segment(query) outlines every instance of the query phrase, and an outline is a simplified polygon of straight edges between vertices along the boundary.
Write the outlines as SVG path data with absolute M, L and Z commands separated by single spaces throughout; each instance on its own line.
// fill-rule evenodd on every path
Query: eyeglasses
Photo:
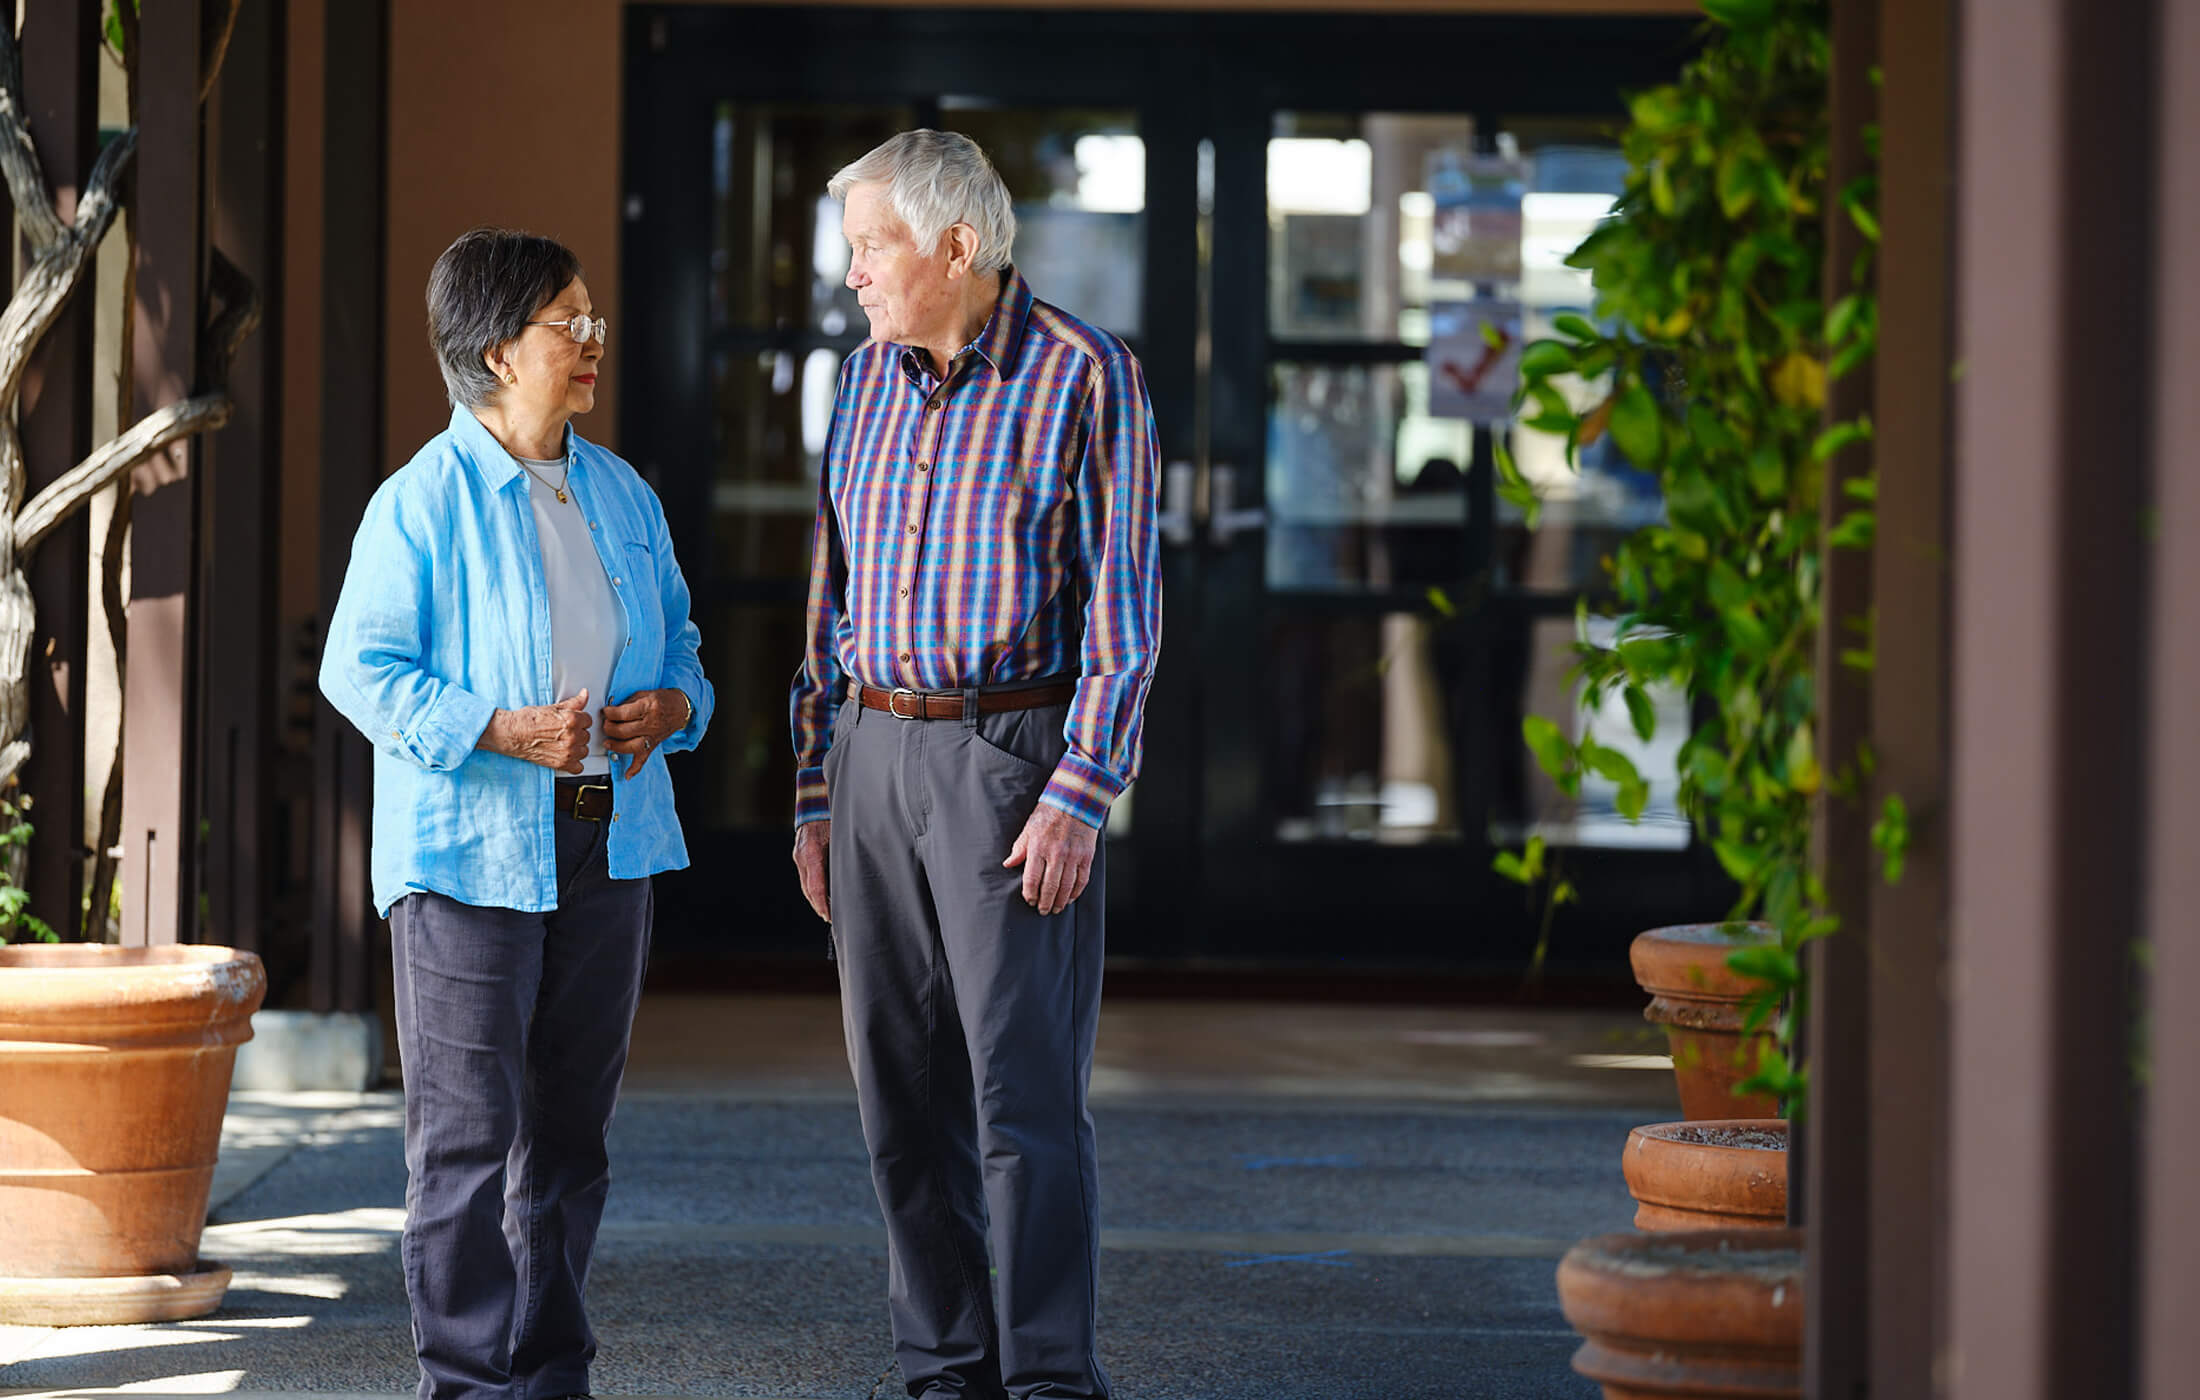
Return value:
M 565 328 L 575 342 L 584 345 L 593 337 L 600 344 L 608 346 L 608 322 L 603 318 L 577 315 L 566 321 L 541 321 L 525 323 L 530 326 L 556 326 Z

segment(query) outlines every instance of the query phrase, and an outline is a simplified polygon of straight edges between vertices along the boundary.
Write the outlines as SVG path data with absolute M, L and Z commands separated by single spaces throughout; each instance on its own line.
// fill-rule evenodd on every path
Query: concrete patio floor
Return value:
M 1297 1397 L 1594 1397 L 1596 1390 L 1566 1367 L 1576 1342 L 1560 1315 L 1551 1279 L 1555 1259 L 1576 1237 L 1627 1226 L 1632 1213 L 1617 1164 L 1628 1127 L 1677 1115 L 1671 1082 L 1640 1020 L 1628 1014 L 1127 1001 L 1105 1012 L 1094 1084 L 1103 1184 L 1102 1353 L 1124 1400 L 1293 1400 Z M 853 1400 L 903 1395 L 885 1331 L 885 1258 L 832 1001 L 792 997 L 649 998 L 613 1139 L 615 1182 L 589 1292 L 601 1346 L 593 1383 L 600 1396 L 687 1395 Z M 415 1376 L 396 1247 L 402 1222 L 401 1098 L 387 1091 L 360 1096 L 240 1095 L 233 1104 L 204 1254 L 237 1270 L 223 1311 L 202 1321 L 133 1328 L 0 1329 L 0 1394 L 404 1394 Z

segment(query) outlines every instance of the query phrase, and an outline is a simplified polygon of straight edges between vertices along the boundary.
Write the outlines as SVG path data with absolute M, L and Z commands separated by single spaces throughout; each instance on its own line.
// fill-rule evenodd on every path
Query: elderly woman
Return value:
M 425 1399 L 586 1395 L 595 1343 L 584 1310 L 584 1283 L 609 1183 L 605 1139 L 620 1084 L 653 920 L 651 875 L 688 864 L 663 755 L 695 745 L 714 704 L 660 502 L 625 461 L 573 433 L 569 419 L 593 408 L 607 339 L 573 253 L 550 239 L 496 229 L 463 235 L 438 258 L 427 291 L 430 335 L 454 409 L 450 424 L 374 494 L 358 533 L 325 648 L 321 689 L 375 746 L 372 897 L 391 923 L 397 1023 L 406 1094 L 407 1216 L 402 1253 Z

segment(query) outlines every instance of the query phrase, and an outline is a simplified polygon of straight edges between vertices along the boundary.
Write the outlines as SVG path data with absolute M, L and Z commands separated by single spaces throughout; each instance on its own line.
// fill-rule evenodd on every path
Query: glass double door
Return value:
M 1673 808 L 1672 757 L 1636 742 L 1624 716 L 1582 711 L 1566 678 L 1574 644 L 1601 628 L 1575 615 L 1611 539 L 1660 510 L 1652 484 L 1602 449 L 1571 470 L 1558 446 L 1513 427 L 1507 378 L 1521 342 L 1588 292 L 1561 260 L 1617 192 L 1618 160 L 1603 135 L 1622 88 L 1654 80 L 1638 44 L 1585 42 L 1562 26 L 1420 25 L 1386 36 L 1352 20 L 750 12 L 670 7 L 630 15 L 626 300 L 643 344 L 630 346 L 621 442 L 667 500 L 721 702 L 711 741 L 678 772 L 697 869 L 661 883 L 669 939 L 757 953 L 811 946 L 785 854 L 792 778 L 785 687 L 802 650 L 802 592 L 820 459 L 839 362 L 864 336 L 826 178 L 890 134 L 916 125 L 962 130 L 988 149 L 1017 202 L 1016 264 L 1039 296 L 1125 337 L 1145 365 L 1161 441 L 1165 640 L 1147 715 L 1145 771 L 1110 819 L 1110 951 L 1130 957 L 1517 969 L 1539 925 L 1527 895 L 1490 873 L 1493 851 L 1542 834 L 1584 895 L 1553 941 L 1558 961 L 1609 966 L 1644 921 L 1718 913 L 1721 898 Z M 1587 726 L 1659 775 L 1645 823 L 1620 821 L 1608 791 L 1565 796 L 1541 780 L 1519 738 L 1525 712 Z M 1498 504 L 1491 461 L 1501 439 L 1546 494 L 1544 525 L 1531 535 Z M 1602 55 L 1608 78 L 1525 81 L 1502 58 L 1508 43 L 1521 54 Z M 1478 85 L 1425 56 L 1435 39 L 1466 45 L 1492 79 Z M 834 62 L 835 42 L 860 32 L 876 62 Z

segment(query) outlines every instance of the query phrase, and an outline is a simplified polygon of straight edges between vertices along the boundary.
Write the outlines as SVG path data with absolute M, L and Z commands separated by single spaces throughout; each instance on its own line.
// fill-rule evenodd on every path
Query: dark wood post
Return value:
M 1957 130 L 1958 355 L 1953 493 L 1950 1182 L 1949 1393 L 1958 1400 L 2131 1395 L 2135 1377 L 2133 963 L 2141 917 L 2146 516 L 2152 366 L 2148 267 L 2153 265 L 2155 6 L 2090 0 L 1963 0 Z M 2164 256 L 2187 257 L 2183 234 Z
M 1871 729 L 1877 760 L 1870 809 L 1897 795 L 1907 808 L 1911 845 L 1898 883 L 1871 878 L 1867 929 L 1870 1019 L 1869 1076 L 1868 1393 L 1879 1400 L 1931 1397 L 1935 1358 L 1945 1333 L 1947 990 L 1949 610 L 1948 482 L 1952 351 L 1952 158 L 1955 33 L 1952 0 L 1882 0 L 1880 336 L 1874 390 L 1879 511 L 1872 586 L 1877 599 Z
M 136 468 L 125 694 L 122 940 L 133 944 L 177 942 L 197 935 L 196 650 L 193 640 L 199 486 L 196 438 L 175 445 Z M 205 263 L 201 95 L 202 0 L 163 0 L 142 8 L 139 34 L 140 130 L 133 215 L 138 241 L 133 413 L 140 415 L 185 396 L 194 388 Z
M 2155 411 L 2152 436 L 2153 556 L 2148 769 L 2153 787 L 2146 820 L 2148 872 L 2143 928 L 2152 954 L 2147 1045 L 2150 1068 L 2141 1210 L 2142 1355 L 2138 1393 L 2150 1400 L 2172 1400 L 2192 1389 L 2191 1329 L 2200 1312 L 2200 1194 L 2193 1191 L 2193 1163 L 2200 1158 L 2200 1098 L 2191 1087 L 2200 1057 L 2200 859 L 2200 732 L 2191 721 L 2200 683 L 2200 473 L 2191 458 L 2200 423 L 2200 270 L 2190 254 L 2191 232 L 2200 216 L 2200 89 L 2200 8 L 2163 5 L 2159 51 L 2158 186 L 2154 248 Z
M 1869 828 L 1863 793 L 1836 794 L 1830 790 L 1817 801 L 1811 854 L 1841 928 L 1810 946 L 1811 996 L 1805 1029 L 1810 1091 L 1791 1179 L 1808 1233 L 1805 1352 L 1806 1394 L 1824 1400 L 1847 1400 L 1858 1393 L 1868 1347 L 1865 1244 L 1871 1204 L 1866 1166 L 1872 1124 L 1866 1087 L 1871 1009 L 1867 971 L 1867 904 L 1871 878 Z M 1837 196 L 1872 167 L 1865 131 L 1878 115 L 1872 75 L 1879 61 L 1877 0 L 1836 0 L 1832 10 L 1831 137 L 1824 280 L 1827 303 L 1868 289 L 1851 275 L 1866 241 Z M 1872 558 L 1870 550 L 1828 549 L 1824 558 L 1822 622 L 1817 651 L 1820 757 L 1826 774 L 1838 777 L 1868 735 L 1872 690 L 1870 676 L 1839 661 L 1862 640 L 1849 627 L 1872 616 Z M 1851 504 L 1844 485 L 1872 468 L 1869 448 L 1856 444 L 1829 461 L 1821 505 L 1829 532 Z M 1868 417 L 1872 410 L 1872 376 L 1857 370 L 1830 385 L 1826 416 L 1833 423 Z
M 35 802 L 28 818 L 36 827 L 25 878 L 33 912 L 67 938 L 78 934 L 85 877 L 85 693 L 89 527 L 81 512 L 47 536 L 27 568 L 38 619 L 29 664 L 31 753 L 21 780 Z M 30 0 L 23 14 L 24 89 L 29 129 L 64 223 L 72 219 L 96 155 L 100 36 L 98 8 L 71 0 Z M 47 333 L 28 366 L 22 393 L 22 427 L 28 494 L 33 495 L 84 458 L 91 448 L 93 295 L 90 286 L 81 287 Z
M 388 13 L 386 0 L 347 0 L 326 13 L 324 258 L 323 277 L 322 472 L 320 506 L 320 636 L 340 591 L 353 536 L 383 467 L 383 359 Z M 314 909 L 311 998 L 317 1012 L 370 1010 L 373 930 L 368 871 L 371 824 L 371 753 L 364 739 L 324 701 L 317 701 L 315 747 Z
M 285 6 L 249 0 L 240 7 L 208 112 L 208 144 L 214 192 L 211 237 L 213 246 L 256 285 L 263 307 L 263 330 L 245 340 L 229 375 L 232 420 L 202 451 L 205 470 L 201 593 L 205 615 L 220 622 L 203 630 L 205 679 L 201 755 L 208 837 L 203 860 L 209 938 L 264 953 L 265 899 L 273 875 L 270 815 L 278 690 L 275 593 L 281 424 L 280 355 Z

